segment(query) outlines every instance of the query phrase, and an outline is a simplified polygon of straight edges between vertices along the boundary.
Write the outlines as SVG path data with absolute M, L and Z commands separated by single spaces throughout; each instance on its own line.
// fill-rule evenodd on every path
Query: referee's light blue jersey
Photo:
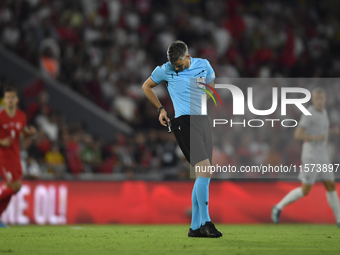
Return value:
M 157 84 L 161 83 L 162 81 L 166 82 L 168 90 L 174 106 L 176 118 L 183 115 L 201 115 L 201 95 L 205 93 L 202 89 L 200 89 L 197 82 L 202 82 L 208 84 L 215 80 L 215 73 L 208 60 L 197 58 L 191 58 L 191 64 L 189 68 L 176 72 L 175 68 L 168 62 L 155 68 L 151 75 L 151 79 Z

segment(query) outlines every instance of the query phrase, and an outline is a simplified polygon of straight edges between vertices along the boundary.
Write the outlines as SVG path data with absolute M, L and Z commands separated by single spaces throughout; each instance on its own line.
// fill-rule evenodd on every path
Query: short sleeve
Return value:
M 300 119 L 298 126 L 304 128 L 308 128 L 311 124 L 311 119 L 312 121 L 311 117 L 313 117 L 309 115 L 305 115 L 303 114 Z
M 163 69 L 159 66 L 157 66 L 154 70 L 151 75 L 151 79 L 157 84 L 158 84 L 165 80 L 165 70 Z
M 207 83 L 210 83 L 214 81 L 215 79 L 215 72 L 210 64 L 208 60 L 206 60 L 207 62 L 207 75 L 206 80 L 207 78 Z

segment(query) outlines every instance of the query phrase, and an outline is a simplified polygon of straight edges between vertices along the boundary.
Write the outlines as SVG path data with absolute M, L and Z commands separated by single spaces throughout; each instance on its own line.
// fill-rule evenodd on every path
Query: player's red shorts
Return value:
M 23 176 L 21 165 L 5 163 L 0 163 L 0 172 L 2 177 L 7 183 L 11 183 L 20 179 L 22 179 L 22 174 Z

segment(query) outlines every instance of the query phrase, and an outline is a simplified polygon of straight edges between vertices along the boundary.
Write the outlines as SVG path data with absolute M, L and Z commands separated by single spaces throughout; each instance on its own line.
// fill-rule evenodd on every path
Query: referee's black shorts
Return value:
M 177 118 L 176 118 L 171 121 L 174 134 L 179 145 L 186 158 L 191 165 L 194 166 L 199 162 L 209 158 L 210 164 L 212 164 L 212 131 L 210 121 L 208 115 L 183 115 Z

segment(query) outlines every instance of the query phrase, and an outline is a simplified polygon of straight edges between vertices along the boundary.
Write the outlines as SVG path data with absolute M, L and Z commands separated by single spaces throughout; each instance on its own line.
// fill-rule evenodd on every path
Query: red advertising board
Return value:
M 75 224 L 82 223 L 105 224 L 115 223 L 128 224 L 169 224 L 173 223 L 184 224 L 190 224 L 191 193 L 193 182 L 153 182 L 135 181 L 113 182 L 85 182 L 77 181 L 65 182 L 32 181 L 25 182 L 21 190 L 12 200 L 8 208 L 2 215 L 2 222 L 10 224 Z M 271 207 L 276 203 L 288 192 L 300 184 L 296 182 L 240 182 L 218 181 L 212 180 L 210 187 L 210 214 L 215 223 L 271 223 L 270 217 Z M 316 183 L 309 195 L 286 207 L 282 214 L 281 222 L 322 223 L 335 223 L 334 217 L 326 199 L 326 191 L 322 184 Z

